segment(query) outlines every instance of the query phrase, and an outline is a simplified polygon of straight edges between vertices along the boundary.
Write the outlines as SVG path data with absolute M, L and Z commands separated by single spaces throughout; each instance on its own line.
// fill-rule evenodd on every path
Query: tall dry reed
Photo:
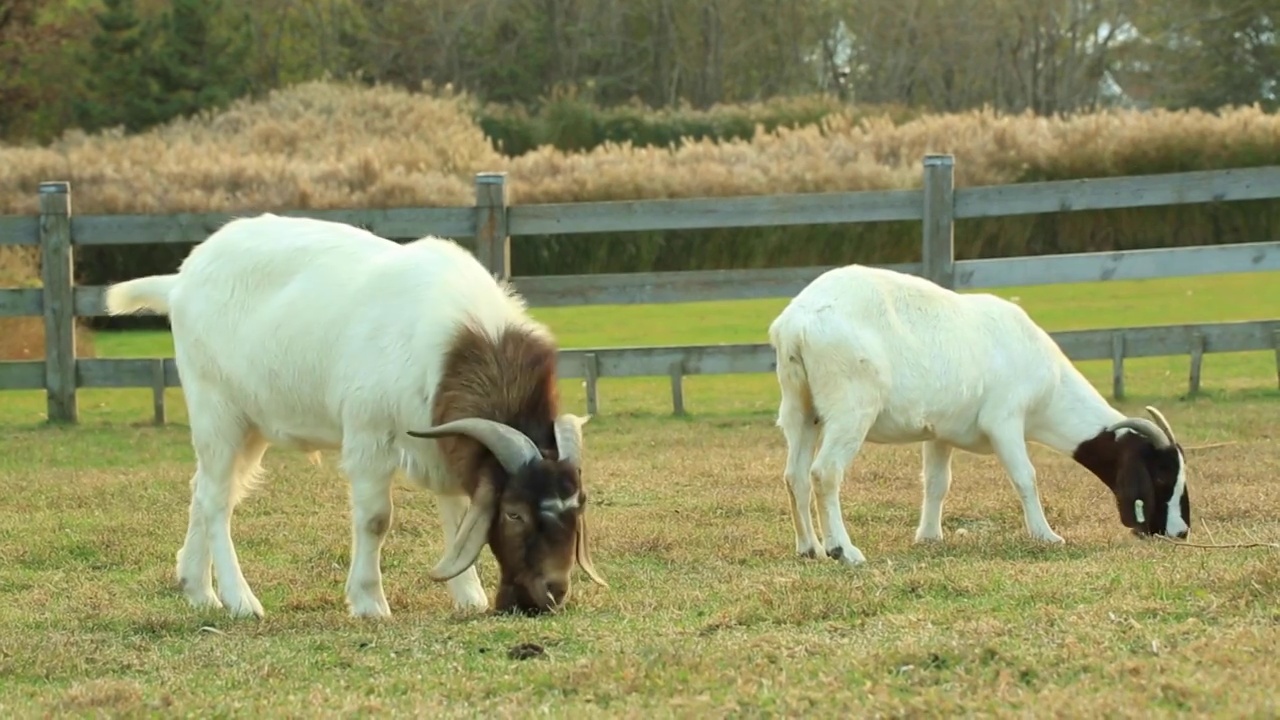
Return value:
M 1280 118 L 1250 107 L 1217 112 L 1120 110 L 1063 117 L 1000 114 L 990 110 L 915 117 L 836 113 L 816 125 L 757 132 L 751 138 L 731 141 L 694 140 L 672 150 L 612 143 L 584 152 L 564 152 L 545 146 L 513 159 L 497 153 L 474 120 L 479 110 L 470 97 L 448 91 L 411 93 L 401 89 L 313 81 L 278 91 L 259 101 L 242 100 L 225 112 L 179 121 L 136 135 L 72 133 L 48 148 L 0 147 L 0 213 L 35 213 L 35 186 L 47 179 L 70 179 L 77 213 L 137 213 L 469 205 L 476 171 L 508 171 L 513 202 L 530 203 L 910 188 L 920 186 L 922 156 L 935 151 L 956 155 L 956 186 L 1280 164 Z M 917 227 L 883 227 L 746 231 L 609 236 L 609 244 L 551 237 L 540 247 L 520 243 L 514 251 L 529 272 L 592 272 L 655 267 L 738 267 L 781 262 L 897 261 L 918 248 Z M 957 251 L 965 257 L 1240 241 L 1270 237 L 1280 220 L 1278 204 L 1234 203 L 1231 208 L 1184 207 L 967 221 Z M 857 241 L 869 255 L 851 255 L 844 249 Z
M 0 361 L 13 360 L 42 360 L 45 353 L 45 337 L 43 317 L 0 317 Z M 40 261 L 37 249 L 29 246 L 0 246 L 0 288 L 23 288 L 40 287 Z M 93 337 L 87 327 L 82 324 L 77 324 L 77 355 L 81 357 L 92 357 L 94 353 Z
M 472 198 L 472 174 L 498 166 L 502 161 L 467 112 L 468 102 L 464 96 L 416 94 L 385 87 L 357 88 L 346 85 L 313 82 L 274 92 L 261 101 L 241 100 L 225 111 L 178 121 L 132 136 L 110 131 L 92 135 L 73 132 L 46 148 L 0 146 L 0 213 L 35 213 L 35 190 L 41 180 L 62 179 L 71 181 L 76 213 L 150 213 L 299 208 L 382 207 L 465 204 Z
M 1096 176 L 1271 163 L 1280 158 L 1280 117 L 1251 107 L 1219 112 L 1122 110 L 1055 118 L 999 114 L 989 110 L 917 117 L 903 122 L 884 116 L 861 117 L 852 112 L 829 115 L 820 124 L 758 133 L 749 140 L 697 140 L 671 150 L 612 143 L 584 152 L 565 152 L 546 146 L 514 159 L 497 154 L 474 120 L 476 107 L 470 97 L 446 91 L 413 93 L 390 87 L 363 87 L 331 82 L 311 82 L 270 93 L 263 101 L 242 100 L 224 112 L 178 121 L 138 135 L 71 133 L 48 148 L 0 146 L 0 213 L 35 213 L 35 188 L 42 179 L 71 180 L 77 213 L 148 213 L 316 208 L 466 205 L 472 201 L 472 175 L 482 171 L 508 171 L 520 203 L 900 188 L 919 186 L 921 157 L 928 152 L 950 152 L 957 156 L 957 187 L 1033 179 Z

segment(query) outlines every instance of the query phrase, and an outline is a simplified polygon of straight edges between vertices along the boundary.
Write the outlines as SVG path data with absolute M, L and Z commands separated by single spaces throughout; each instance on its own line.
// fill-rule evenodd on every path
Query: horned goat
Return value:
M 855 566 L 866 559 L 851 541 L 842 519 L 839 494 L 846 471 L 865 442 L 884 444 L 922 443 L 923 497 L 915 541 L 942 540 L 942 507 L 950 484 L 953 449 L 998 456 L 1021 502 L 1026 529 L 1034 539 L 1062 543 L 1045 518 L 1027 448 L 1028 440 L 1063 452 L 1099 478 L 1115 494 L 1121 522 L 1135 533 L 1186 537 L 1191 519 L 1183 451 L 1167 421 L 1156 408 L 1146 407 L 1154 420 L 1127 417 L 1109 405 L 1052 340 L 1018 305 L 989 294 L 958 294 L 922 278 L 885 269 L 852 265 L 826 271 L 795 296 L 768 328 L 782 395 L 777 419 L 788 448 L 784 480 L 789 492 L 798 555 L 816 558 L 818 543 L 810 513 L 814 487 L 827 556 Z
M 483 612 L 489 603 L 474 566 L 484 546 L 490 547 L 500 571 L 496 610 L 534 613 L 561 608 L 568 599 L 574 559 L 593 581 L 607 587 L 591 563 L 585 517 L 587 498 L 581 478 L 584 418 L 558 411 L 555 340 L 548 329 L 528 317 L 522 298 L 492 277 L 467 250 L 450 241 L 430 236 L 401 245 L 343 223 L 268 215 L 232 220 L 191 251 L 175 274 L 144 277 L 110 286 L 104 300 L 112 315 L 146 309 L 169 316 L 197 461 L 185 541 L 177 554 L 176 581 L 195 607 L 225 607 L 233 616 L 263 616 L 263 610 L 241 571 L 230 530 L 232 511 L 260 473 L 262 456 L 270 444 L 309 452 L 337 448 L 351 491 L 352 555 L 345 591 L 351 615 L 382 618 L 391 614 L 382 586 L 380 551 L 393 517 L 392 480 L 397 468 L 437 497 L 446 548 L 428 577 L 446 583 L 457 609 Z

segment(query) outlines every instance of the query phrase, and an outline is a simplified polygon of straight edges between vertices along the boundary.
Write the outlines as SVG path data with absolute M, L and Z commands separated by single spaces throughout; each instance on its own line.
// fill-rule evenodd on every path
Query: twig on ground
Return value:
M 1188 446 L 1183 449 L 1188 451 L 1212 449 L 1223 447 L 1237 445 L 1239 441 L 1226 441 L 1224 442 L 1212 443 L 1195 446 Z
M 1196 548 L 1211 549 L 1235 549 L 1258 548 L 1267 548 L 1280 550 L 1280 543 L 1256 542 L 1234 543 L 1216 543 L 1210 544 L 1176 540 L 1166 536 L 1160 535 L 1155 535 L 1155 537 L 1161 540 L 1175 545 Z
M 1201 523 L 1206 534 L 1211 544 L 1217 544 L 1217 541 L 1212 532 L 1207 522 L 1202 519 Z

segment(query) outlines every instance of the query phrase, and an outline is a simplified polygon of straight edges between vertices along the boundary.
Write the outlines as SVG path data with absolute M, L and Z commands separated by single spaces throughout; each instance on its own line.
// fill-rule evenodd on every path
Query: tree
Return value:
M 35 30 L 36 0 L 0 0 L 0 136 L 9 136 L 22 113 L 30 111 L 35 98 L 27 78 L 22 73 L 23 59 L 29 55 Z
M 224 0 L 173 0 L 171 8 L 151 25 L 153 45 L 145 54 L 144 73 L 148 80 L 154 117 L 164 120 L 187 115 L 206 109 L 224 106 L 247 90 L 246 61 L 249 47 L 242 34 L 219 32 L 214 23 L 226 9 Z
M 98 28 L 90 43 L 90 50 L 83 62 L 85 73 L 82 99 L 74 103 L 74 118 L 82 129 L 94 130 L 106 127 L 122 126 L 129 131 L 136 131 L 153 124 L 160 116 L 146 71 L 145 27 L 138 14 L 133 0 L 103 0 L 104 9 L 94 15 Z
M 1227 105 L 1259 104 L 1266 109 L 1277 109 L 1280 77 L 1280 0 L 1165 0 L 1163 13 L 1146 13 L 1137 17 L 1135 24 L 1141 38 L 1128 60 L 1122 82 L 1145 89 L 1145 97 L 1151 104 L 1176 108 L 1193 107 L 1212 110 Z

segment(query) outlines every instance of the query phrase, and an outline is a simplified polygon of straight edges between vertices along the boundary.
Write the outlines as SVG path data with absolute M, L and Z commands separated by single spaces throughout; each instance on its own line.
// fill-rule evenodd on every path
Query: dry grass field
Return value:
M 266 485 L 238 508 L 233 529 L 245 573 L 267 610 L 260 623 L 191 610 L 172 586 L 173 559 L 183 535 L 192 463 L 179 392 L 171 393 L 171 426 L 150 428 L 148 391 L 84 391 L 81 427 L 44 427 L 39 393 L 0 393 L 0 711 L 4 717 L 122 716 L 335 717 L 392 713 L 417 716 L 804 717 L 1273 717 L 1280 713 L 1280 551 L 1267 548 L 1203 549 L 1132 538 L 1119 524 L 1113 501 L 1102 484 L 1066 459 L 1038 447 L 1033 454 L 1049 521 L 1068 544 L 1050 549 L 1027 539 L 1014 493 L 994 459 L 959 455 L 944 519 L 944 544 L 912 544 L 920 497 L 917 448 L 868 446 L 846 482 L 843 497 L 849 531 L 870 562 L 856 571 L 829 560 L 796 559 L 781 474 L 785 446 L 771 421 L 778 394 L 770 376 L 690 378 L 687 419 L 670 419 L 664 379 L 602 382 L 602 414 L 588 425 L 587 473 L 596 564 L 612 585 L 607 591 L 577 578 L 571 607 L 559 616 L 539 618 L 462 617 L 452 613 L 446 591 L 424 576 L 443 544 L 431 496 L 401 486 L 383 565 L 393 619 L 376 624 L 346 618 L 342 595 L 348 558 L 347 490 L 331 456 L 318 468 L 296 455 L 268 453 Z M 1206 358 L 1204 396 L 1185 401 L 1186 358 L 1132 361 L 1125 412 L 1156 403 L 1190 450 L 1193 541 L 1280 542 L 1280 395 L 1270 352 Z M 1280 278 L 1270 275 L 1004 290 L 1051 328 L 1272 317 L 1280 303 Z M 781 300 L 652 308 L 565 308 L 540 312 L 569 346 L 758 340 Z M 99 335 L 100 355 L 159 355 L 171 352 L 164 333 Z M 508 654 L 519 643 L 538 643 L 546 653 L 523 661 Z M 582 409 L 581 384 L 564 381 L 565 402 Z M 1105 388 L 1107 365 L 1089 362 L 1085 373 Z M 480 574 L 492 590 L 495 568 L 486 550 Z
M 908 188 L 919 186 L 921 158 L 932 151 L 956 154 L 956 186 L 1010 183 L 1028 176 L 1061 178 L 1251 166 L 1272 162 L 1280 148 L 1280 117 L 1250 107 L 1220 112 L 1121 111 L 1050 118 L 979 111 L 933 115 L 902 121 L 887 115 L 863 118 L 854 113 L 831 114 L 821 124 L 759 133 L 749 140 L 688 142 L 676 150 L 608 144 L 586 152 L 565 152 L 546 146 L 513 159 L 499 155 L 473 118 L 473 99 L 450 92 L 412 93 L 388 87 L 362 88 L 333 83 L 311 82 L 276 91 L 260 101 L 237 101 L 228 110 L 176 121 L 138 135 L 70 133 L 48 147 L 0 146 L 0 214 L 35 214 L 38 182 L 51 179 L 70 180 L 78 214 L 195 212 L 277 208 L 299 209 L 460 205 L 474 201 L 473 174 L 483 171 L 508 171 L 514 202 L 528 203 Z

